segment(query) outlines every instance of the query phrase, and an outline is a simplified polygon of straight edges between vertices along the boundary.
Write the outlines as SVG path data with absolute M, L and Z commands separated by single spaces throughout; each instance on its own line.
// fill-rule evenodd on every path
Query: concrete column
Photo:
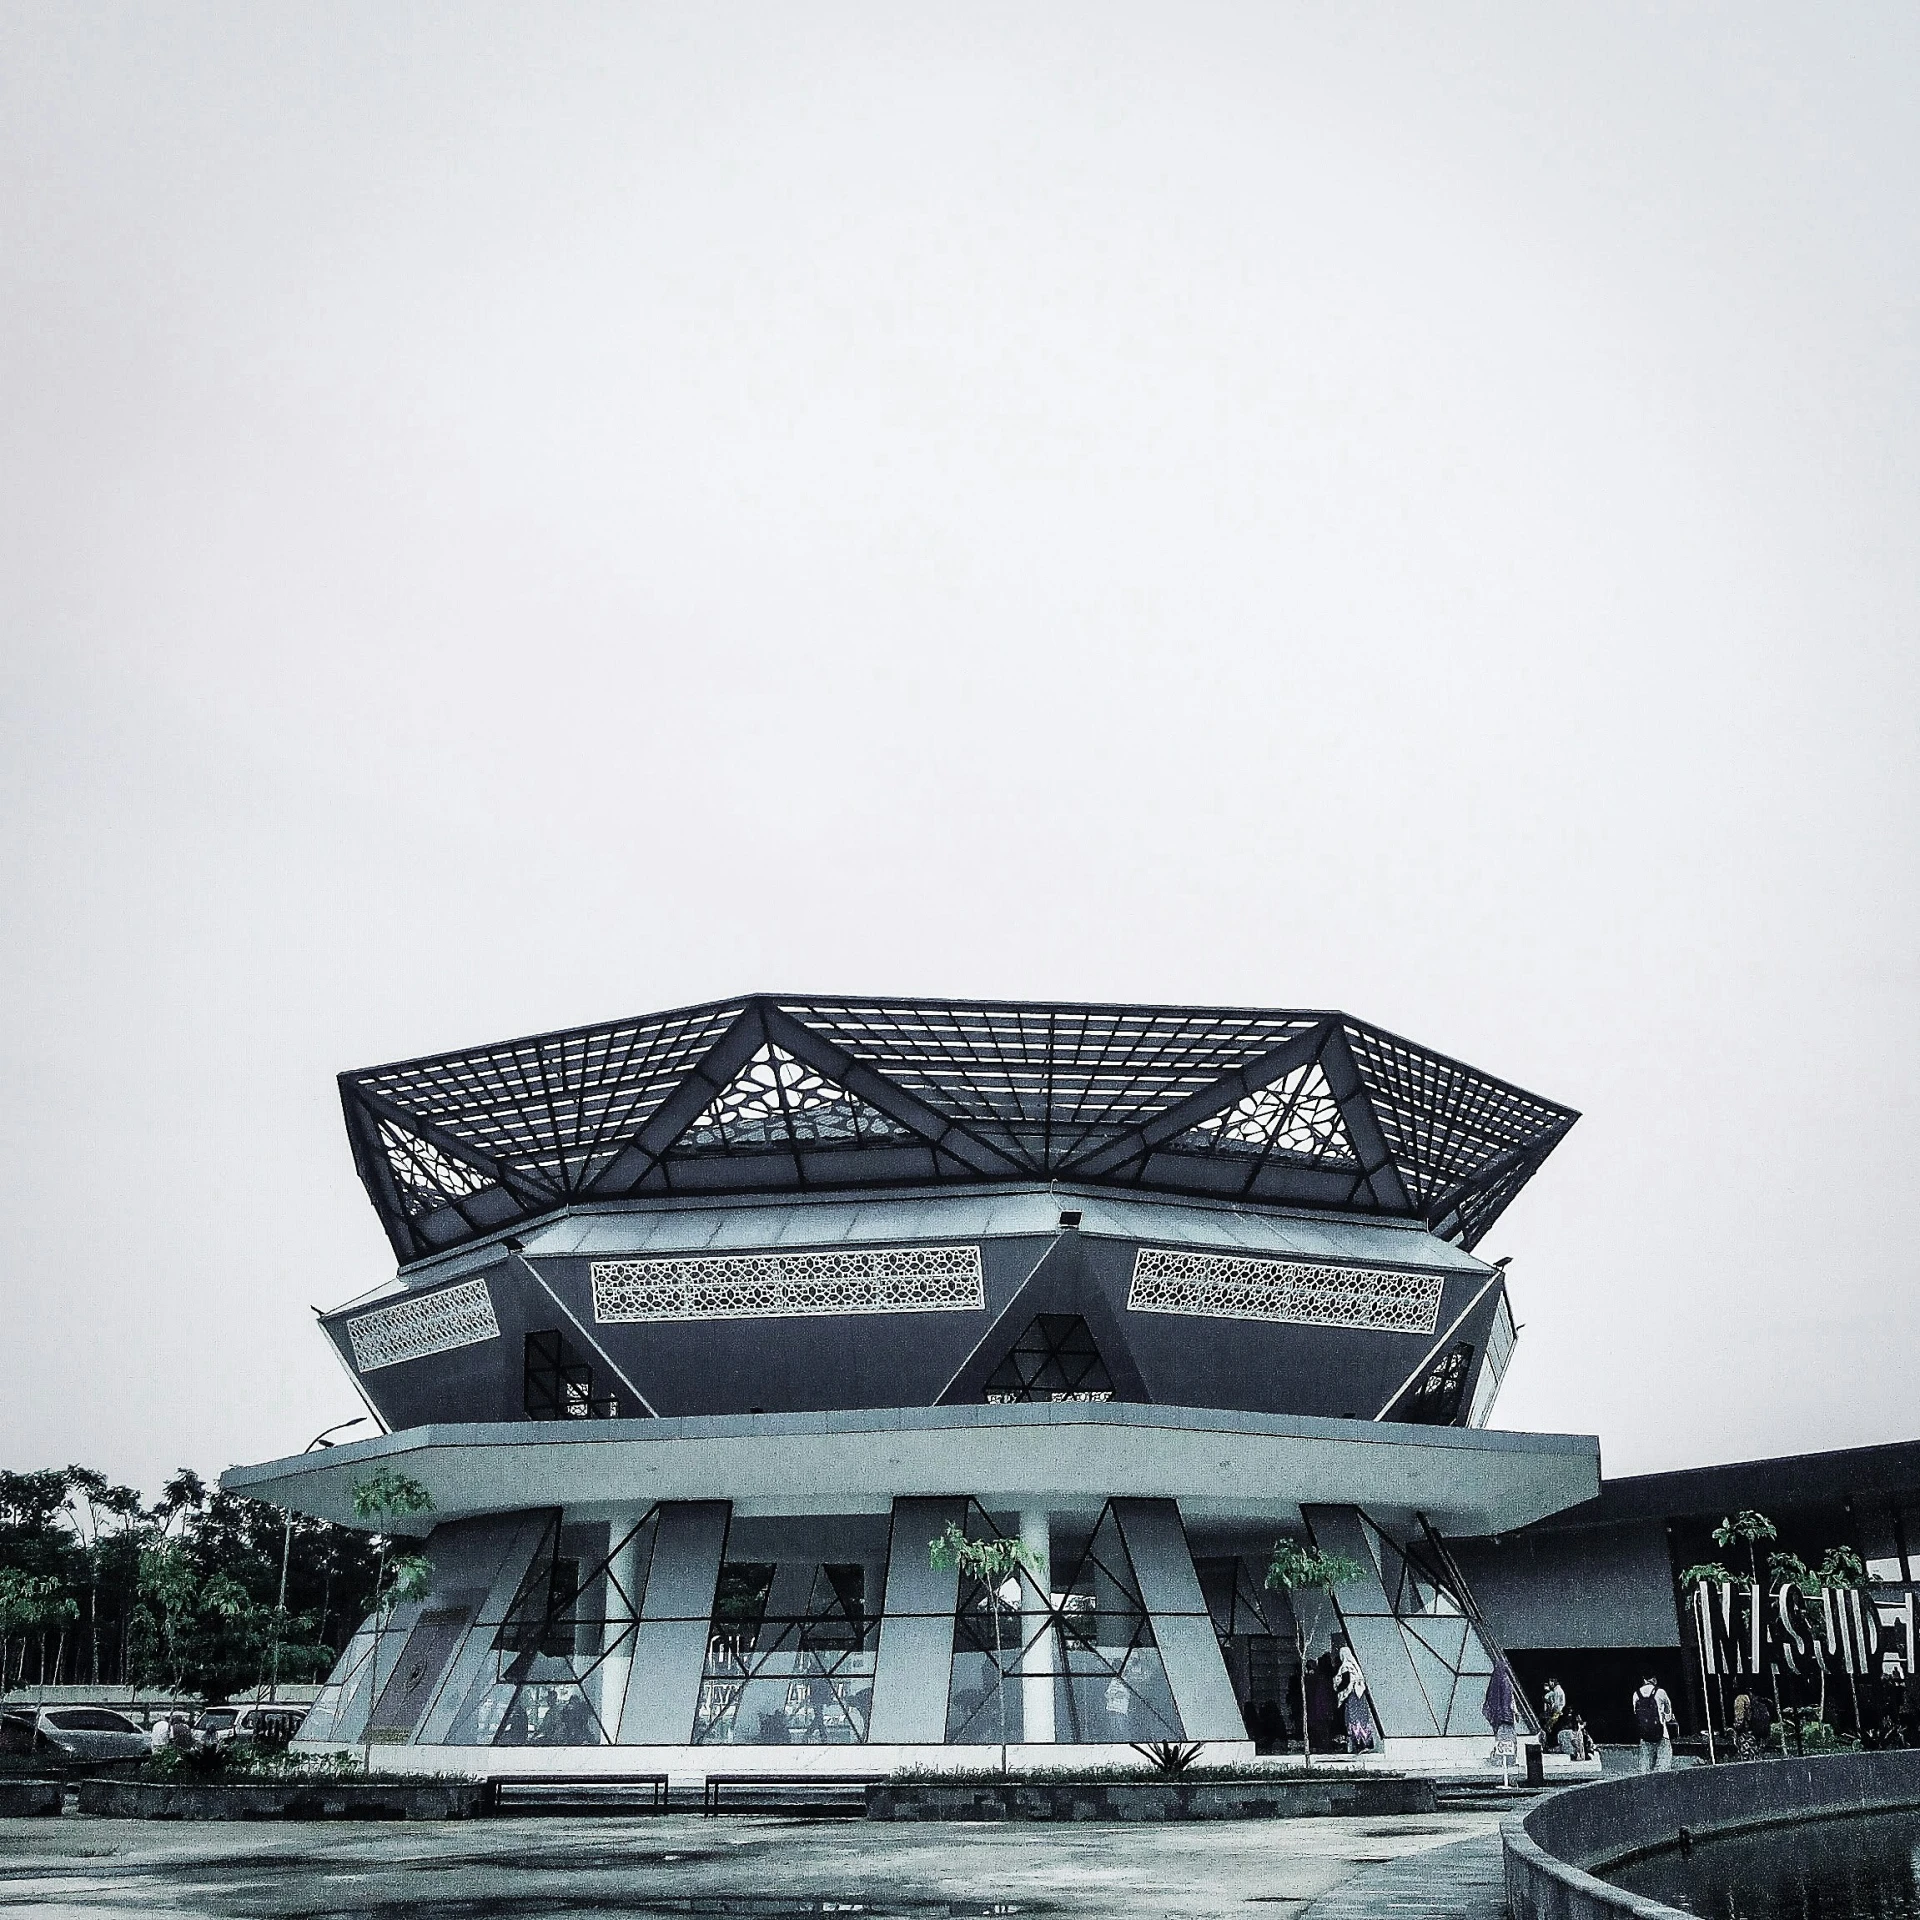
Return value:
M 1023 1580 L 1021 1633 L 1023 1645 L 1021 1689 L 1023 1743 L 1048 1744 L 1055 1740 L 1053 1667 L 1055 1663 L 1054 1633 L 1042 1629 L 1049 1623 L 1051 1586 L 1050 1517 L 1045 1510 L 1027 1510 L 1020 1514 L 1020 1541 L 1034 1559 L 1030 1585 Z
M 701 1686 L 712 1612 L 731 1510 L 726 1502 L 662 1503 L 635 1645 L 634 1667 L 620 1721 L 619 1743 L 626 1745 L 684 1746 L 690 1743 Z
M 616 1547 L 608 1569 L 605 1604 L 604 1644 L 613 1649 L 598 1667 L 598 1697 L 594 1704 L 610 1742 L 617 1739 L 632 1665 L 637 1625 L 638 1591 L 648 1538 L 638 1525 L 650 1508 L 637 1507 L 614 1517 L 610 1531 Z
M 949 1524 L 965 1520 L 964 1499 L 903 1498 L 895 1499 L 878 1647 L 869 1738 L 872 1744 L 938 1744 L 945 1741 L 959 1579 L 957 1569 L 933 1567 L 929 1548 Z

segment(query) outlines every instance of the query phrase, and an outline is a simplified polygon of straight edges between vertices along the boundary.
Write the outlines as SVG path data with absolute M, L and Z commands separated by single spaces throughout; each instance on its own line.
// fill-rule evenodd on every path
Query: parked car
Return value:
M 9 1711 L 0 1715 L 0 1754 L 18 1756 L 32 1754 L 37 1743 L 37 1730 L 34 1716 L 31 1712 Z
M 110 1709 L 95 1707 L 57 1707 L 41 1709 L 33 1716 L 34 1750 L 77 1760 L 104 1761 L 147 1757 L 150 1751 L 149 1733 L 128 1716 Z
M 202 1744 L 224 1747 L 243 1740 L 263 1746 L 283 1746 L 294 1736 L 307 1710 L 269 1702 L 210 1707 L 201 1713 L 193 1727 Z

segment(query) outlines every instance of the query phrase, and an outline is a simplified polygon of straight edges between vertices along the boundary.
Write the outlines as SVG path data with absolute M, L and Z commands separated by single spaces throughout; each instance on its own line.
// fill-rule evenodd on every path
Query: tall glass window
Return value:
M 867 1740 L 887 1552 L 887 1521 L 879 1517 L 733 1521 L 715 1599 L 693 1739 L 695 1745 L 854 1745 Z
M 1055 1521 L 1040 1578 L 1026 1566 L 991 1584 L 962 1571 L 957 1599 L 946 1738 L 952 1744 L 1127 1743 L 1182 1738 L 1183 1732 L 1139 1586 L 1116 1519 L 1109 1505 L 1091 1529 Z M 970 1501 L 965 1526 L 968 1538 L 979 1542 L 1017 1537 Z
M 657 1508 L 614 1538 L 608 1523 L 565 1524 L 554 1514 L 446 1738 L 452 1746 L 599 1746 L 614 1741 L 631 1667 L 634 1640 L 657 1528 Z

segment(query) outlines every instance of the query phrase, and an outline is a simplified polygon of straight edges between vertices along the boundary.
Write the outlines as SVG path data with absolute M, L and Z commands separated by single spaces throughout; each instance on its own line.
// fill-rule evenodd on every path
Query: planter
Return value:
M 118 1818 L 220 1820 L 443 1820 L 476 1818 L 486 1810 L 487 1790 L 483 1782 L 415 1779 L 384 1781 L 194 1781 L 184 1782 L 87 1779 L 78 1787 L 81 1813 Z
M 57 1816 L 62 1812 L 63 1786 L 56 1780 L 14 1779 L 0 1778 L 0 1818 Z
M 867 1789 L 867 1818 L 876 1820 L 1165 1822 L 1329 1816 L 1376 1816 L 1432 1813 L 1436 1804 L 1432 1780 L 1388 1775 L 1328 1773 L 1252 1780 L 1139 1782 L 960 1782 L 912 1781 L 879 1783 Z

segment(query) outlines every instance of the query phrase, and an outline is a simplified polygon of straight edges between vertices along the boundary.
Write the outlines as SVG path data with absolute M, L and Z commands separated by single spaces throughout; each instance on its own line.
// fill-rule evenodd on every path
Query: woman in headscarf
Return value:
M 1368 1701 L 1365 1677 L 1349 1641 L 1343 1636 L 1337 1640 L 1338 1663 L 1334 1678 L 1335 1694 L 1343 1709 L 1345 1732 L 1349 1751 L 1355 1753 L 1372 1750 L 1376 1743 L 1375 1731 Z
M 1513 1677 L 1505 1657 L 1497 1657 L 1483 1700 L 1483 1717 L 1493 1731 L 1495 1743 L 1489 1763 L 1506 1767 L 1514 1765 L 1517 1751 L 1515 1733 L 1516 1709 Z

